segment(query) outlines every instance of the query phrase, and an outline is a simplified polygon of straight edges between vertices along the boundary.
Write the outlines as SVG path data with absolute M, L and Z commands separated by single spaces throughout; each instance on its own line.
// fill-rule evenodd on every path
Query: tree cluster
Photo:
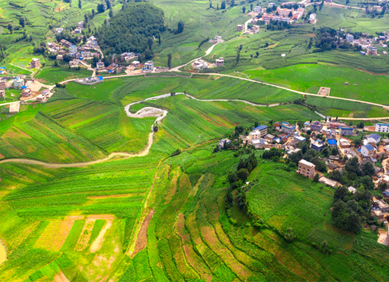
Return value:
M 321 172 L 327 172 L 327 167 L 325 163 L 322 159 L 319 158 L 319 153 L 313 149 L 309 149 L 309 145 L 307 143 L 299 142 L 296 146 L 302 150 L 289 156 L 290 161 L 291 161 L 297 164 L 302 159 L 303 159 L 316 165 L 316 169 Z M 324 153 L 328 157 L 331 151 L 332 154 L 332 151 L 327 147 L 325 147 L 322 152 L 327 149 L 328 155 Z
M 317 37 L 316 47 L 320 48 L 322 51 L 327 50 L 335 49 L 337 46 L 336 44 L 337 40 L 336 38 L 337 32 L 336 30 L 328 27 L 323 27 L 319 29 L 318 29 L 316 33 Z
M 99 44 L 102 49 L 105 53 L 120 53 L 128 51 L 139 53 L 144 53 L 142 57 L 148 59 L 152 57 L 153 55 L 148 39 L 158 35 L 165 30 L 163 17 L 164 15 L 162 10 L 150 4 L 144 3 L 134 3 L 129 5 L 123 10 L 119 11 L 116 15 L 111 18 L 109 27 L 107 26 L 102 26 L 97 32 Z
M 337 188 L 334 194 L 334 206 L 332 210 L 332 218 L 336 226 L 354 233 L 359 233 L 362 227 L 362 223 L 367 221 L 374 224 L 375 220 L 370 216 L 370 203 L 371 193 L 365 189 L 362 184 L 355 194 L 351 194 L 345 186 L 341 186 Z
M 360 187 L 362 184 L 366 189 L 370 190 L 374 189 L 374 184 L 372 180 L 371 176 L 375 174 L 375 169 L 372 163 L 368 162 L 360 166 L 357 156 L 353 158 L 348 160 L 345 165 L 343 175 L 340 171 L 336 170 L 328 174 L 328 177 L 339 182 L 343 185 L 348 186 Z

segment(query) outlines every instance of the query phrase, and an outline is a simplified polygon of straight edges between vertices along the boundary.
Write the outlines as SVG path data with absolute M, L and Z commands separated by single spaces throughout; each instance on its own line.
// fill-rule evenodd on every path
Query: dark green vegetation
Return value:
M 138 53 L 143 53 L 146 51 L 145 55 L 146 59 L 150 59 L 152 55 L 153 36 L 158 37 L 165 29 L 162 10 L 152 5 L 144 3 L 136 3 L 134 4 L 129 4 L 125 9 L 120 11 L 111 19 L 109 26 L 104 26 L 99 29 L 96 34 L 100 46 L 105 53 L 117 53 L 119 54 L 130 51 Z M 151 40 L 151 44 L 147 43 L 149 38 Z

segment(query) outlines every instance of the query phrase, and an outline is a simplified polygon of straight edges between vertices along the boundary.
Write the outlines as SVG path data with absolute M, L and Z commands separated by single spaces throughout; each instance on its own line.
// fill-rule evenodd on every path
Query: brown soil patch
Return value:
M 105 215 L 92 215 L 88 216 L 88 219 L 92 219 L 96 220 L 99 219 L 111 221 L 115 219 L 115 216 L 107 214 L 103 214 Z
M 112 221 L 108 220 L 107 221 L 103 228 L 100 232 L 100 233 L 91 245 L 90 250 L 91 253 L 94 253 L 98 251 L 101 247 L 104 241 L 104 237 L 106 232 L 110 229 L 112 225 Z
M 380 76 L 384 75 L 388 75 L 388 73 L 375 73 L 360 69 L 356 68 L 355 67 L 356 70 L 366 73 L 373 75 L 382 75 Z
M 123 194 L 113 195 L 95 196 L 89 196 L 86 198 L 91 199 L 100 199 L 117 198 L 125 198 L 137 196 L 143 196 L 146 194 L 144 193 L 136 193 L 132 194 L 131 193 L 127 194 Z
M 140 230 L 138 234 L 133 253 L 131 255 L 132 258 L 139 252 L 144 249 L 147 245 L 147 241 L 148 239 L 147 234 L 147 230 L 150 222 L 153 216 L 154 212 L 154 210 L 151 210 L 148 214 L 144 220 Z
M 55 282 L 70 282 L 70 279 L 69 281 L 61 270 L 60 273 L 55 276 L 54 279 Z
M 59 7 L 56 7 L 55 12 L 59 12 L 60 11 Z
M 183 250 L 187 261 L 192 267 L 199 274 L 201 278 L 211 282 L 212 278 L 212 274 L 208 267 L 202 261 L 198 254 L 194 251 L 193 247 L 189 233 L 185 232 L 185 218 L 183 214 L 179 214 L 176 224 L 178 235 L 181 238 Z
M 87 219 L 82 231 L 75 248 L 76 251 L 82 251 L 86 248 L 91 236 L 92 231 L 96 220 L 94 219 Z
M 209 246 L 224 262 L 236 275 L 246 281 L 252 274 L 251 270 L 249 269 L 238 261 L 236 259 L 229 249 L 220 242 L 216 234 L 214 229 L 210 226 L 204 226 L 200 228 L 202 236 Z

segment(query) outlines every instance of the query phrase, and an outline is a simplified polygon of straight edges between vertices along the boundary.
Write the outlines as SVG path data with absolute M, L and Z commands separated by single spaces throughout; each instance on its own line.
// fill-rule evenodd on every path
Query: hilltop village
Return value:
M 365 127 L 362 121 L 355 126 L 338 121 L 307 121 L 294 124 L 286 122 L 271 122 L 267 125 L 257 125 L 245 134 L 244 129 L 237 126 L 233 137 L 221 139 L 218 144 L 218 149 L 230 149 L 238 147 L 250 147 L 271 152 L 272 150 L 283 152 L 283 158 L 297 165 L 296 173 L 335 189 L 344 189 L 350 196 L 365 190 L 377 191 L 370 199 L 370 206 L 368 210 L 372 218 L 371 229 L 376 230 L 378 225 L 388 231 L 379 231 L 378 242 L 389 246 L 388 228 L 389 214 L 389 191 L 388 187 L 389 181 L 389 124 L 378 123 L 374 126 Z M 350 177 L 351 170 L 355 170 L 358 175 L 365 176 L 362 181 Z

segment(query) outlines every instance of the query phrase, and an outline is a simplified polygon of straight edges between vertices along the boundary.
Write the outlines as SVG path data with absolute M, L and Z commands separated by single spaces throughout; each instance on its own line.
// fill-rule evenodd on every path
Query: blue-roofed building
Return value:
M 354 132 L 354 128 L 352 127 L 340 127 L 341 133 L 340 131 L 342 137 L 343 136 L 348 136 L 353 135 Z
M 296 126 L 288 123 L 289 122 L 282 122 L 281 127 L 281 131 L 289 135 L 293 134 L 296 128 Z
M 337 140 L 335 139 L 331 139 L 327 140 L 329 147 L 337 147 Z
M 384 132 L 389 133 L 389 124 L 381 123 L 379 123 L 375 125 L 375 131 L 378 132 Z
M 324 142 L 322 140 L 318 140 L 316 141 L 311 143 L 311 148 L 319 152 L 324 148 Z
M 69 48 L 69 53 L 77 53 L 77 46 L 73 45 L 72 44 Z
M 386 190 L 382 192 L 383 198 L 388 201 L 389 199 L 389 191 L 387 190 Z
M 363 145 L 360 150 L 360 153 L 365 157 L 369 157 L 374 155 L 376 150 L 371 144 L 366 144 L 368 145 Z
M 103 81 L 103 77 L 101 76 L 97 76 L 97 78 L 101 81 Z
M 372 134 L 368 136 L 367 137 L 366 139 L 368 144 L 374 144 L 374 145 L 380 142 L 381 136 L 375 133 L 373 134 Z
M 354 37 L 353 35 L 349 33 L 349 34 L 346 35 L 346 40 L 351 43 L 352 41 L 353 43 Z
M 251 144 L 253 140 L 262 138 L 267 135 L 267 126 L 265 125 L 261 125 L 256 127 L 254 127 L 252 132 L 249 133 L 249 140 Z

